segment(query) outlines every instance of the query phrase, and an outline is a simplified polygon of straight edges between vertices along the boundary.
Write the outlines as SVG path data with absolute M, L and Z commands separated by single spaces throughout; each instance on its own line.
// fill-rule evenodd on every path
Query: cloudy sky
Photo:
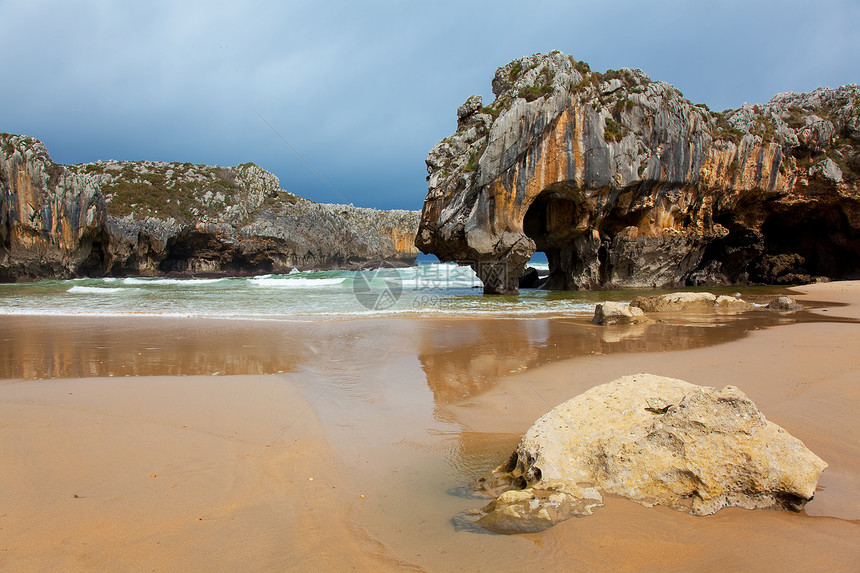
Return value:
M 351 1 L 221 2 L 0 0 L 2 75 L 0 83 L 0 131 L 32 135 L 42 140 L 57 163 L 79 163 L 105 159 L 174 161 L 226 165 L 253 161 L 279 176 L 282 188 L 320 202 L 343 202 L 383 208 L 420 208 L 426 191 L 424 159 L 429 148 L 456 128 L 456 108 L 472 93 L 491 101 L 490 83 L 496 68 L 517 57 L 558 49 L 598 69 L 639 67 L 653 78 L 671 82 L 691 100 L 717 110 L 768 100 L 774 93 L 860 82 L 860 4 L 857 0 L 779 1 L 537 1 Z

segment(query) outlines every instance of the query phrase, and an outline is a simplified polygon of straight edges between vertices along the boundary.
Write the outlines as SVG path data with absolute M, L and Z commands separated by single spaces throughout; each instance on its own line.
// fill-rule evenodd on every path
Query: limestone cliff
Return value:
M 174 273 L 242 274 L 288 272 L 291 268 L 310 269 L 349 268 L 376 261 L 411 264 L 417 252 L 413 243 L 419 214 L 409 211 L 382 211 L 343 205 L 318 204 L 283 191 L 276 176 L 250 163 L 228 168 L 176 163 L 107 161 L 80 165 L 62 165 L 52 162 L 42 142 L 24 136 L 0 134 L 0 280 L 115 275 L 152 275 Z
M 567 55 L 555 52 L 517 59 L 498 69 L 492 83 L 495 101 L 486 107 L 479 96 L 471 96 L 457 111 L 458 131 L 437 144 L 426 158 L 429 186 L 415 243 L 422 251 L 474 267 L 488 293 L 514 293 L 525 263 L 536 250 L 546 252 L 550 266 L 549 289 L 584 289 L 742 283 L 798 283 L 823 275 L 834 278 L 860 277 L 860 87 L 854 84 L 835 89 L 821 88 L 809 93 L 779 93 L 767 103 L 716 113 L 687 101 L 677 89 L 633 69 L 597 73 Z

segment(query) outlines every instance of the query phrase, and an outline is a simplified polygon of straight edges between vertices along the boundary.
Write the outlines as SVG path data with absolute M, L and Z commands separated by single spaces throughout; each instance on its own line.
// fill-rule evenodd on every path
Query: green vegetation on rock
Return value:
M 555 72 L 550 70 L 549 66 L 545 66 L 540 72 L 537 77 L 534 84 L 520 88 L 518 92 L 518 97 L 523 98 L 530 102 L 538 99 L 552 93 L 554 89 L 552 83 L 555 76 Z
M 470 154 L 469 160 L 465 167 L 463 168 L 463 172 L 473 172 L 477 170 L 478 166 L 478 162 L 480 158 L 481 154 L 478 150 L 473 150 Z
M 492 116 L 493 120 L 497 119 L 500 114 L 501 114 L 502 110 L 501 106 L 497 106 L 498 102 L 494 102 L 494 103 L 487 106 L 481 107 L 481 113 L 488 114 Z
M 621 125 L 611 118 L 605 118 L 604 139 L 608 142 L 616 142 L 621 140 L 628 132 L 627 128 Z
M 713 134 L 716 139 L 726 140 L 734 143 L 739 144 L 744 134 L 744 132 L 734 127 L 729 123 L 725 113 L 720 112 L 715 114 L 716 122 L 716 127 Z
M 240 200 L 239 193 L 240 187 L 236 169 L 178 163 L 130 162 L 106 162 L 69 167 L 79 172 L 97 177 L 106 201 L 108 212 L 111 216 L 122 217 L 130 214 L 162 218 L 173 218 L 180 222 L 186 222 L 197 216 L 215 217 L 228 206 L 233 205 Z
M 591 71 L 590 66 L 586 62 L 580 61 L 575 60 L 572 56 L 568 56 L 570 62 L 573 67 L 583 76 L 588 75 Z
M 11 134 L 4 133 L 0 133 L 0 139 L 2 139 L 2 148 L 4 152 L 7 156 L 14 154 L 14 147 L 11 140 Z

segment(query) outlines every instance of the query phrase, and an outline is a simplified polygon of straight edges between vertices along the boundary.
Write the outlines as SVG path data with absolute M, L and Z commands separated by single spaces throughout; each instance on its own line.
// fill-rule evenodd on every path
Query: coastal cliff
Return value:
M 25 279 L 201 273 L 227 275 L 289 272 L 292 268 L 307 269 L 351 268 L 378 261 L 400 264 L 412 264 L 417 253 L 414 243 L 419 214 L 411 211 L 385 211 L 342 205 L 319 204 L 283 191 L 276 176 L 249 162 L 232 168 L 177 163 L 104 161 L 78 165 L 54 164 L 41 141 L 21 135 L 0 134 L 0 281 Z
M 457 131 L 437 144 L 427 155 L 428 190 L 415 243 L 423 252 L 473 267 L 489 293 L 515 293 L 526 263 L 536 250 L 547 254 L 550 272 L 547 289 L 651 288 L 704 284 L 763 283 L 797 284 L 822 276 L 838 279 L 860 276 L 860 88 L 856 84 L 804 93 L 781 93 L 765 104 L 713 113 L 703 104 L 694 105 L 670 84 L 652 80 L 640 70 L 627 69 L 598 73 L 565 54 L 556 52 L 519 58 L 498 69 L 492 83 L 495 101 L 485 107 L 480 96 L 471 96 L 457 111 Z

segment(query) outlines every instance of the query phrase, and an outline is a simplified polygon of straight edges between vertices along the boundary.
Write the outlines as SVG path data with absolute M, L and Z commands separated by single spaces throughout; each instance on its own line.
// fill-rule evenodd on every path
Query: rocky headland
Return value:
M 419 213 L 410 211 L 384 211 L 347 205 L 318 204 L 282 190 L 277 177 L 250 162 L 229 168 L 182 163 L 107 161 L 76 165 L 54 164 L 42 142 L 22 135 L 0 134 L 0 281 L 88 276 L 114 276 L 179 274 L 229 275 L 289 272 L 292 268 L 307 269 L 353 268 L 380 261 L 396 264 L 412 264 L 417 253 L 414 242 Z
M 800 284 L 824 276 L 838 280 L 860 276 L 860 86 L 853 84 L 834 89 L 820 88 L 808 93 L 779 93 L 766 103 L 715 113 L 702 104 L 693 104 L 672 86 L 632 68 L 599 73 L 561 52 L 519 58 L 498 69 L 492 83 L 495 102 L 485 106 L 479 96 L 471 96 L 457 111 L 457 131 L 437 144 L 426 157 L 429 187 L 416 240 L 417 247 L 444 260 L 473 266 L 488 293 L 515 293 L 526 262 L 536 250 L 546 252 L 550 269 L 546 289 L 648 288 L 708 284 Z

